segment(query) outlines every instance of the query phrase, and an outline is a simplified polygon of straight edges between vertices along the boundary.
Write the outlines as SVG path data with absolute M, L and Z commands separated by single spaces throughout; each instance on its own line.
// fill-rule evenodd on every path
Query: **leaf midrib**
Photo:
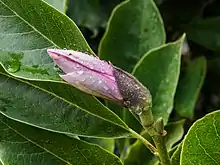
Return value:
M 39 86 L 32 84 L 26 81 L 24 81 L 15 77 L 13 77 L 10 75 L 4 73 L 0 71 L 0 75 L 1 74 L 8 77 L 8 78 L 13 79 L 17 81 L 21 81 L 20 82 L 28 85 L 44 92 L 49 94 L 50 95 L 51 95 L 69 104 L 70 105 L 71 105 L 89 114 L 103 120 L 118 126 L 128 131 L 128 128 L 125 127 L 128 126 L 124 123 L 123 123 L 125 126 L 120 125 L 111 121 L 112 120 L 109 120 L 97 115 L 98 114 L 94 114 L 81 107 L 77 106 L 79 105 L 74 104 L 67 100 L 47 90 L 39 87 Z M 76 135 L 78 134 L 73 134 Z M 58 132 L 60 132 L 59 130 Z M 80 136 L 82 136 L 81 134 Z
M 64 162 L 69 165 L 74 165 L 69 162 L 65 160 L 59 156 L 50 151 L 39 144 L 38 144 L 27 137 L 25 136 L 21 133 L 10 126 L 6 123 L 0 119 L 0 120 L 5 126 L 14 131 L 14 132 L 22 137 L 36 146 L 40 148 L 50 154 L 54 156 L 60 160 Z M 0 161 L 1 163 L 1 159 Z
M 24 22 L 29 26 L 36 32 L 38 33 L 49 42 L 53 45 L 58 47 L 60 47 L 56 44 L 46 36 L 37 29 L 31 24 L 25 20 L 26 19 L 21 16 L 16 12 L 12 9 L 6 4 L 3 2 L 1 1 L 3 0 L 0 0 L 1 3 L 13 13 Z

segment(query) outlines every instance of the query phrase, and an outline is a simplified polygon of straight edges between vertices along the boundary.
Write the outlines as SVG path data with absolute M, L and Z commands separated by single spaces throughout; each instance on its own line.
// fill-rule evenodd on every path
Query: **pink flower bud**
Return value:
M 80 52 L 71 50 L 53 49 L 48 49 L 47 51 L 50 56 L 53 60 L 56 65 L 65 73 L 59 76 L 70 84 L 79 89 L 83 91 L 99 97 L 105 98 L 113 101 L 123 105 L 139 113 L 144 107 L 151 106 L 151 96 L 148 90 L 143 85 L 138 82 L 138 80 L 128 73 L 112 65 L 112 64 L 102 60 L 95 56 L 91 56 L 87 54 Z
M 123 99 L 119 91 L 115 78 L 113 74 L 113 69 L 112 65 L 106 62 L 101 60 L 97 57 L 88 55 L 84 53 L 71 50 L 51 49 L 46 50 L 55 63 L 65 74 L 59 76 L 63 79 L 70 84 L 79 89 L 83 91 L 94 95 L 99 97 L 103 97 L 120 103 L 124 100 Z

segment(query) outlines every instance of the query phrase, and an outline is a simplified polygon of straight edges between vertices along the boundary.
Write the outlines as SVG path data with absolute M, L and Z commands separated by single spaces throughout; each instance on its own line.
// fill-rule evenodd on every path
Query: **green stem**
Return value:
M 148 141 L 143 137 L 139 134 L 137 133 L 133 130 L 129 128 L 130 134 L 131 132 L 133 136 L 138 139 L 142 141 L 145 146 L 155 155 L 158 155 L 157 149 Z
M 162 118 L 157 120 L 158 121 L 154 121 L 151 109 L 149 108 L 145 110 L 144 110 L 140 116 L 140 118 L 142 125 L 153 139 L 154 142 L 157 150 L 157 155 L 159 156 L 161 163 L 161 165 L 171 165 L 171 162 L 168 153 L 165 143 L 164 137 L 164 126 Z
M 153 115 L 151 109 L 145 109 L 147 110 L 143 110 L 141 114 L 139 115 L 141 122 L 142 126 L 146 129 L 154 123 Z
M 160 135 L 156 135 L 152 136 L 152 137 L 157 149 L 161 163 L 161 165 L 171 165 L 170 157 L 169 157 L 165 143 L 165 139 L 163 138 L 166 136 Z

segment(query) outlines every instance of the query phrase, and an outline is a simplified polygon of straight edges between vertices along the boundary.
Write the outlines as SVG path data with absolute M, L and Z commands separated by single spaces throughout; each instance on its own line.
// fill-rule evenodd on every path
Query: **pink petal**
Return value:
M 119 102 L 122 102 L 123 99 L 119 91 L 113 72 L 113 66 L 107 62 L 103 61 L 96 57 L 85 54 L 80 52 L 69 50 L 52 49 L 48 49 L 47 51 L 50 56 L 53 60 L 65 74 L 64 75 L 60 75 L 61 78 L 75 87 L 85 92 L 92 94 L 96 96 L 102 97 Z

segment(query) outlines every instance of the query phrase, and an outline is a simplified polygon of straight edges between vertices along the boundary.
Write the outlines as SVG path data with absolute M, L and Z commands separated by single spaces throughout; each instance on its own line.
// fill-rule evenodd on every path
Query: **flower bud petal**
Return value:
M 71 72 L 76 69 L 79 70 L 83 69 L 84 67 L 94 71 L 100 72 L 100 73 L 108 75 L 113 76 L 112 67 L 110 64 L 105 61 L 101 60 L 97 57 L 93 56 L 80 52 L 71 50 L 55 49 L 48 49 L 47 51 L 48 53 L 56 64 L 62 69 L 64 73 L 67 73 Z M 62 58 L 59 57 L 63 56 L 62 57 Z M 74 62 L 74 66 L 73 64 Z
M 59 76 L 64 80 L 75 87 L 83 91 L 99 97 L 105 98 L 116 102 L 131 109 L 136 113 L 140 115 L 144 109 L 145 110 L 151 107 L 151 103 L 152 101 L 150 93 L 147 88 L 142 85 L 137 79 L 128 73 L 119 68 L 118 68 L 107 62 L 99 59 L 98 57 L 88 55 L 84 53 L 71 50 L 51 49 L 46 50 L 55 63 L 65 74 Z
M 60 77 L 70 84 L 79 89 L 83 91 L 94 95 L 100 97 L 115 101 L 116 102 L 122 103 L 123 99 L 118 88 L 115 78 L 113 74 L 113 69 L 112 65 L 104 61 L 101 61 L 99 58 L 85 54 L 80 52 L 69 50 L 51 49 L 46 50 L 57 66 L 65 73 L 64 75 L 60 75 Z

